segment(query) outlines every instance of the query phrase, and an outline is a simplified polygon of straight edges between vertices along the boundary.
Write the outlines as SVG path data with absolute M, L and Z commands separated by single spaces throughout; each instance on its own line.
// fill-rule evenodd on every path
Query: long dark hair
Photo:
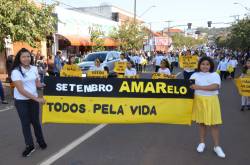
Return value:
M 170 64 L 169 64 L 168 60 L 164 59 L 160 62 L 163 63 L 165 63 L 165 67 L 169 69 L 170 68 Z
M 208 61 L 210 65 L 209 71 L 210 73 L 214 72 L 214 62 L 213 61 L 210 57 L 204 56 L 199 60 L 198 65 L 198 67 L 197 71 L 200 72 L 201 71 L 200 68 L 202 62 L 204 61 Z
M 248 63 L 246 62 L 250 62 L 250 58 L 248 58 L 245 63 L 242 69 L 242 73 L 245 74 L 247 73 L 248 68 L 246 64 Z
M 25 76 L 21 69 L 21 62 L 20 58 L 23 53 L 29 53 L 29 54 L 31 57 L 31 63 L 30 64 L 32 65 L 34 60 L 29 50 L 25 48 L 21 48 L 23 49 L 20 49 L 18 53 L 17 53 L 15 58 L 14 61 L 12 69 L 12 71 L 15 69 L 19 70 L 23 77 L 24 76 Z

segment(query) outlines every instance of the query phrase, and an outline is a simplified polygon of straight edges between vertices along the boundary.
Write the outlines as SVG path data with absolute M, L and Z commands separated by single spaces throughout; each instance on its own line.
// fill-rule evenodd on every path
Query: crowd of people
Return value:
M 188 56 L 197 55 L 199 58 L 198 67 L 196 70 L 188 68 L 183 68 L 183 75 L 186 80 L 191 79 L 195 79 L 195 84 L 192 84 L 190 88 L 195 91 L 192 119 L 199 125 L 199 133 L 200 141 L 197 147 L 198 152 L 203 152 L 206 146 L 205 141 L 207 129 L 211 127 L 211 131 L 214 143 L 214 151 L 220 158 L 225 158 L 225 154 L 220 146 L 219 139 L 219 127 L 222 123 L 219 99 L 218 100 L 218 95 L 222 80 L 235 77 L 235 70 L 238 64 L 243 65 L 242 77 L 250 76 L 250 61 L 249 54 L 244 54 L 240 52 L 234 52 L 226 50 L 211 50 L 204 53 L 203 51 L 195 50 L 176 50 L 178 51 L 167 53 L 159 52 L 149 55 L 145 52 L 137 53 L 121 53 L 120 58 L 120 62 L 127 62 L 127 67 L 124 74 L 126 76 L 134 76 L 141 72 L 146 71 L 146 66 L 152 64 L 155 68 L 155 72 L 168 75 L 172 74 L 175 67 L 178 67 L 178 60 L 179 56 Z M 36 138 L 39 145 L 42 149 L 46 149 L 47 145 L 44 139 L 39 118 L 39 104 L 44 104 L 45 102 L 44 98 L 38 95 L 37 88 L 42 88 L 44 85 L 44 77 L 47 75 L 60 76 L 60 72 L 65 62 L 62 58 L 62 52 L 58 50 L 54 58 L 53 67 L 53 71 L 51 71 L 48 61 L 41 54 L 35 55 L 27 49 L 23 48 L 16 55 L 12 65 L 11 74 L 11 79 L 15 87 L 14 92 L 15 106 L 21 122 L 23 135 L 25 140 L 26 147 L 22 154 L 25 157 L 29 156 L 35 149 L 32 137 L 30 124 L 33 126 Z M 89 69 L 91 70 L 100 71 L 106 70 L 101 65 L 100 59 L 95 59 L 95 65 Z M 247 107 L 250 109 L 250 101 L 249 97 L 242 96 L 242 111 Z M 68 65 L 72 65 L 76 63 L 75 56 L 69 56 L 67 62 Z M 5 98 L 1 95 L 2 103 L 6 103 Z M 220 75 L 214 71 L 219 70 Z M 0 91 L 2 86 L 0 82 Z

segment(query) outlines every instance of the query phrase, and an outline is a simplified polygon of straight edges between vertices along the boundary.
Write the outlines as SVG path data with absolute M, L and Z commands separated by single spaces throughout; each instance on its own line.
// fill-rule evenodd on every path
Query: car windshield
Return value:
M 94 61 L 98 58 L 100 60 L 101 64 L 105 59 L 107 55 L 107 53 L 91 53 L 93 54 L 89 54 L 84 60 L 85 61 Z

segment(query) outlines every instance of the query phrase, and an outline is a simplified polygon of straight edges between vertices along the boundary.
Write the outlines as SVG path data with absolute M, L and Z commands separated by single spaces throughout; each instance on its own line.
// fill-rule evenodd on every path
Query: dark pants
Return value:
M 21 122 L 23 134 L 25 141 L 25 143 L 27 146 L 34 145 L 34 144 L 31 131 L 31 124 L 32 124 L 36 138 L 38 143 L 43 143 L 44 141 L 41 126 L 39 119 L 39 103 L 32 100 L 15 100 L 15 106 L 16 108 Z
M 189 80 L 191 76 L 194 72 L 188 72 L 184 71 L 183 74 L 185 80 Z
M 45 75 L 43 74 L 39 74 L 40 78 L 40 82 L 43 83 L 44 83 L 44 81 Z
M 146 72 L 146 66 L 148 65 L 144 64 L 143 67 L 143 71 Z
M 60 73 L 56 72 L 54 74 L 56 77 L 60 77 Z
M 139 64 L 139 72 L 142 72 L 142 64 Z
M 227 77 L 227 71 L 220 71 L 220 77 L 222 81 L 223 77 L 226 81 Z
M 156 65 L 155 68 L 155 72 L 159 72 L 158 71 L 160 67 L 161 66 Z
M 5 99 L 5 97 L 2 83 L 0 80 L 0 93 L 1 101 L 4 101 Z
M 135 64 L 136 68 L 136 71 L 139 72 L 139 64 L 137 63 Z

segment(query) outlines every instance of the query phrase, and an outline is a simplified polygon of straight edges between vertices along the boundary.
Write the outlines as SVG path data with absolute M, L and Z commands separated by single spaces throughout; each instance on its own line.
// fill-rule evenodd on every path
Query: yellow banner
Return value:
M 161 73 L 153 73 L 152 75 L 152 79 L 175 79 L 176 77 L 176 75 L 168 75 Z
M 116 62 L 115 61 L 114 72 L 119 73 L 125 73 L 125 70 L 127 66 L 127 62 Z
M 194 56 L 181 56 L 183 55 L 179 56 L 179 64 L 181 68 L 197 69 L 198 65 L 198 56 L 192 55 Z
M 191 124 L 191 118 L 193 99 L 178 99 L 170 98 L 172 99 L 159 98 L 155 99 L 149 98 L 105 98 L 93 97 L 89 98 L 85 97 L 77 97 L 45 96 L 47 103 L 43 106 L 43 110 L 42 121 L 44 123 L 158 123 L 181 124 Z
M 108 75 L 107 71 L 87 71 L 87 77 L 94 78 L 107 78 L 108 76 Z
M 139 75 L 131 76 L 127 76 L 119 74 L 118 73 L 117 78 L 124 78 L 137 79 L 139 78 Z
M 250 77 L 242 77 L 240 78 L 239 78 L 235 80 L 238 91 L 241 96 L 250 96 Z
M 74 64 L 71 65 L 65 64 L 60 72 L 60 76 L 63 77 L 82 77 L 82 71 L 80 67 L 78 65 Z
M 160 80 L 138 79 L 125 79 L 111 78 L 107 79 L 97 78 L 88 78 L 84 79 L 80 78 L 46 77 L 45 80 L 46 85 L 44 91 L 44 96 L 47 102 L 43 105 L 42 122 L 45 123 L 158 123 L 181 124 L 191 124 L 191 118 L 194 92 L 190 89 L 190 85 L 195 82 L 192 80 L 182 80 L 174 79 Z

